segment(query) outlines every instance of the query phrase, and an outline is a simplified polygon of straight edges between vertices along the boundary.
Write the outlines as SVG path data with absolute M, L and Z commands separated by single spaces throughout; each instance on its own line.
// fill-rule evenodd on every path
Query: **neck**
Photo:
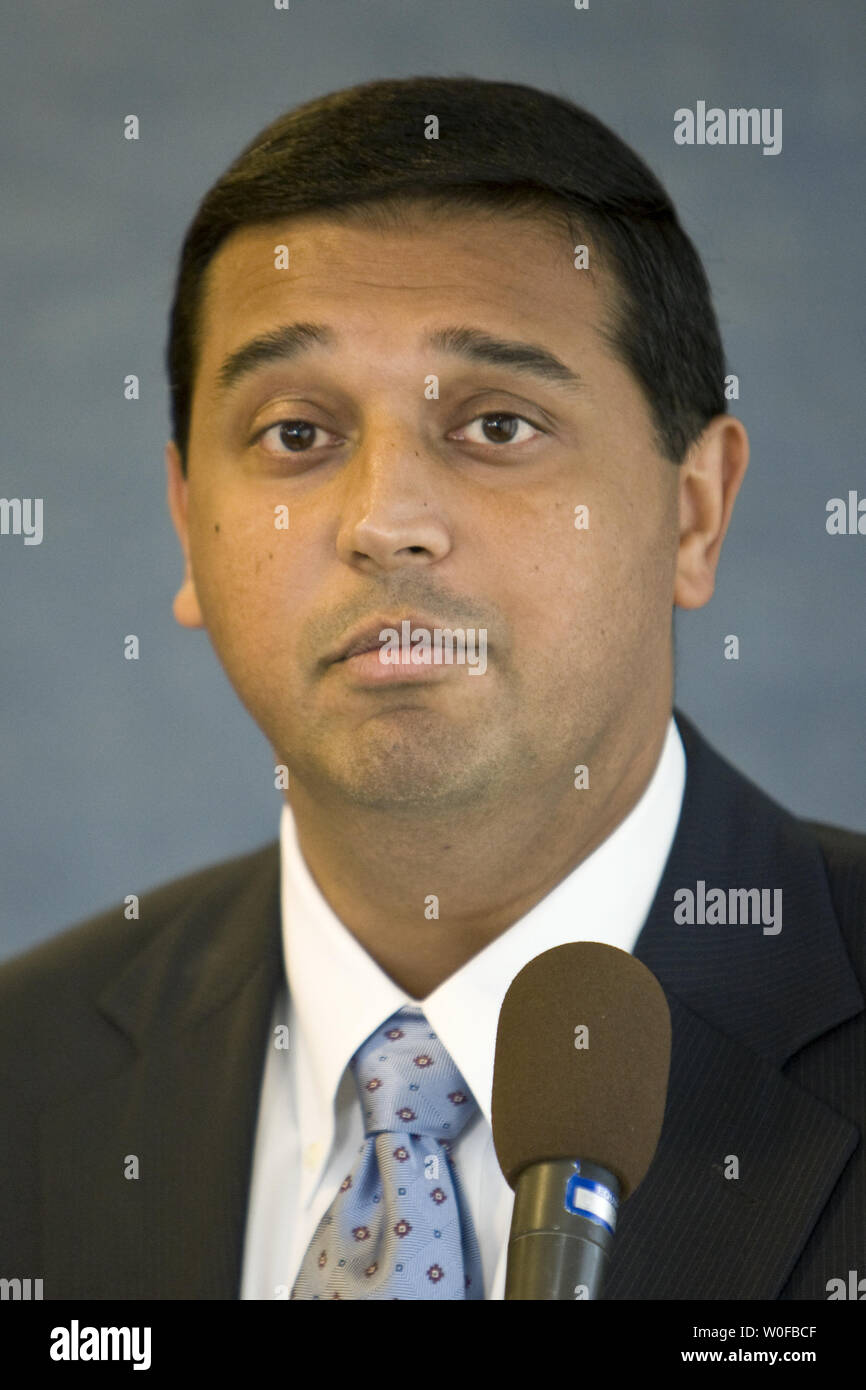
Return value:
M 369 810 L 315 797 L 296 781 L 289 799 L 304 860 L 317 885 L 336 915 L 386 974 L 411 997 L 419 1001 L 528 912 L 609 837 L 642 797 L 658 764 L 667 731 L 667 716 L 640 749 L 594 762 L 595 769 L 604 764 L 606 776 L 596 775 L 590 788 L 576 792 L 566 767 L 549 783 L 526 789 L 506 800 L 412 820 L 402 811 Z

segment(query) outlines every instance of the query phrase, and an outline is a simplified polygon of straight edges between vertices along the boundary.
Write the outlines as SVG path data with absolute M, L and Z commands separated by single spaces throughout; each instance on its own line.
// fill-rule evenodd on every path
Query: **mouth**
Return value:
M 341 663 L 368 652 L 380 652 L 385 640 L 380 634 L 386 629 L 396 631 L 399 637 L 402 631 L 402 624 L 408 622 L 412 631 L 419 627 L 432 632 L 437 626 L 442 627 L 446 625 L 435 620 L 431 620 L 415 615 L 404 615 L 396 618 L 386 617 L 367 623 L 342 644 L 338 652 L 330 657 L 330 664 Z
M 430 642 L 412 645 L 412 640 L 419 631 L 438 639 L 437 633 L 452 630 L 439 620 L 416 614 L 397 617 L 385 616 L 367 623 L 350 634 L 330 657 L 330 668 L 345 673 L 346 679 L 353 688 L 380 691 L 396 686 L 427 684 L 453 680 L 457 664 L 452 662 L 450 647 L 444 655 L 439 647 L 434 651 Z M 390 639 L 381 633 L 392 633 Z

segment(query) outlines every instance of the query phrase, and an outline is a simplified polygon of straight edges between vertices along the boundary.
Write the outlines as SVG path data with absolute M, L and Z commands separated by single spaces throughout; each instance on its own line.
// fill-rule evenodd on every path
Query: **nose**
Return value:
M 443 559 L 451 550 L 452 538 L 442 494 L 443 469 L 416 435 L 380 418 L 379 423 L 368 422 L 366 439 L 360 444 L 345 471 L 337 544 L 339 559 L 366 572 L 397 570 L 405 566 L 426 566 Z

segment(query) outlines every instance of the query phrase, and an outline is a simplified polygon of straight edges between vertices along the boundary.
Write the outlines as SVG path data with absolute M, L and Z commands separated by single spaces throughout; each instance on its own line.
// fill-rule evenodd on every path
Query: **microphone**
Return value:
M 614 1235 L 618 1206 L 638 1187 L 652 1161 L 661 1131 L 667 1093 L 671 1039 L 670 1014 L 662 987 L 648 967 L 627 952 L 595 941 L 562 944 L 532 959 L 514 978 L 503 1001 L 497 1030 L 491 1110 L 494 1147 L 502 1172 L 515 1194 L 508 1253 L 505 1300 L 599 1300 Z

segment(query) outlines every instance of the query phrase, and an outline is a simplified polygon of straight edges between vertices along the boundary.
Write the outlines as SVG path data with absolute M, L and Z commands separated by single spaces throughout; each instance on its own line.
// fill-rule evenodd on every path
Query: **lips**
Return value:
M 385 629 L 392 629 L 401 635 L 403 622 L 409 622 L 413 631 L 417 628 L 423 628 L 431 632 L 437 627 L 448 626 L 438 620 L 432 620 L 415 615 L 403 615 L 397 618 L 387 617 L 366 624 L 352 635 L 331 659 L 332 663 L 343 661 L 366 651 L 378 651 L 384 643 L 379 634 Z
M 366 633 L 351 643 L 337 660 L 347 660 L 366 651 L 374 651 L 379 649 L 382 643 L 378 635 L 382 628 L 377 627 L 375 633 Z

